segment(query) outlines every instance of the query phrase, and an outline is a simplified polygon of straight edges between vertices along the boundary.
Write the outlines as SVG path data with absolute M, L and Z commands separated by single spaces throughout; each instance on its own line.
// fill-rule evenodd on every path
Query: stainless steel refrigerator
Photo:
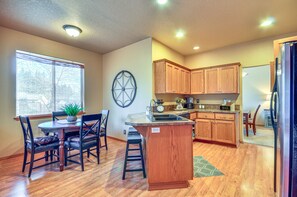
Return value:
M 297 197 L 297 41 L 293 42 L 289 42 L 281 45 L 280 54 L 276 60 L 276 74 L 270 106 L 271 117 L 275 136 L 274 143 L 274 189 L 280 197 Z

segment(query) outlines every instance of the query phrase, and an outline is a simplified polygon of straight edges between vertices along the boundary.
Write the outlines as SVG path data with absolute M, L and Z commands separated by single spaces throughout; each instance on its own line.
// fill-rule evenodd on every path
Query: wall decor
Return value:
M 117 105 L 123 108 L 125 108 L 131 105 L 133 102 L 136 96 L 137 86 L 136 87 L 136 82 L 134 77 L 129 71 L 123 70 L 117 74 L 113 81 L 112 88 L 112 95 L 114 100 Z

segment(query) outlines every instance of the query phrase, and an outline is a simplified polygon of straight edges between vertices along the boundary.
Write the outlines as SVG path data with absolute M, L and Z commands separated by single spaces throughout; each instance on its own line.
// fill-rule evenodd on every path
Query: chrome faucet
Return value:
M 150 104 L 147 110 L 148 112 L 148 114 L 147 115 L 151 118 L 153 115 L 153 108 L 156 102 L 154 99 L 151 99 L 150 102 Z M 153 101 L 153 106 L 152 104 Z

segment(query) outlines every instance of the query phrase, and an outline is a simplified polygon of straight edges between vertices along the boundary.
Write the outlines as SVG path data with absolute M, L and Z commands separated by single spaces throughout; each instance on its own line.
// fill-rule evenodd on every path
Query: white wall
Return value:
M 20 153 L 23 151 L 23 138 L 20 123 L 13 119 L 16 115 L 16 95 L 15 54 L 16 50 L 20 50 L 74 61 L 85 64 L 85 109 L 87 113 L 95 113 L 101 110 L 102 106 L 102 78 L 101 55 L 93 52 L 63 44 L 43 38 L 20 32 L 6 28 L 0 26 L 0 97 L 0 137 L 1 141 L 0 146 L 0 158 Z M 37 127 L 38 123 L 47 120 L 45 119 L 40 119 L 38 120 L 32 120 L 32 126 L 35 134 L 41 135 Z
M 128 114 L 138 113 L 141 112 L 145 112 L 146 106 L 148 106 L 151 99 L 153 95 L 152 94 L 152 40 L 153 39 L 149 38 L 125 47 L 103 55 L 103 74 L 102 78 L 103 82 L 103 107 L 110 110 L 110 113 L 108 125 L 108 136 L 110 136 L 125 140 L 125 135 L 123 134 L 123 130 L 129 127 L 124 125 Z M 137 85 L 137 90 L 136 97 L 134 101 L 130 106 L 126 108 L 122 108 L 117 105 L 116 104 L 113 99 L 111 90 L 113 81 L 115 76 L 122 70 L 126 70 L 130 72 L 134 75 Z
M 266 95 L 270 93 L 270 65 L 266 65 L 264 66 L 260 66 L 247 68 L 243 68 L 243 72 L 249 73 L 244 77 L 242 79 L 243 91 L 243 95 L 242 99 L 243 103 L 243 109 L 244 111 L 249 110 L 254 114 L 256 109 L 259 104 L 261 104 L 261 107 L 258 112 L 256 122 L 257 125 L 264 125 L 264 109 L 269 109 L 269 101 L 266 101 Z

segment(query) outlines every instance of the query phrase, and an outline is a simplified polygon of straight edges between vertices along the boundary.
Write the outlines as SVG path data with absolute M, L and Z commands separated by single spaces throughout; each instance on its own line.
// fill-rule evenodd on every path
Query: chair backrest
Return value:
M 31 124 L 28 116 L 19 116 L 19 118 L 21 125 L 23 133 L 24 141 L 24 145 L 27 146 L 27 143 L 28 141 L 31 142 L 31 146 L 35 145 L 34 144 L 34 136 L 32 130 Z
M 98 136 L 99 134 L 99 130 L 101 123 L 101 119 L 102 115 L 100 114 L 91 114 L 89 115 L 83 115 L 81 118 L 80 135 L 80 142 L 84 142 L 83 141 L 87 136 L 89 134 L 94 134 Z
M 106 133 L 107 131 L 107 126 L 109 114 L 109 110 L 102 110 L 101 113 L 102 113 L 101 124 L 101 128 L 105 130 Z
M 56 112 L 52 112 L 52 121 L 59 120 L 59 118 L 57 117 L 67 116 L 66 112 L 64 111 L 54 111 Z
M 253 121 L 253 123 L 255 123 L 257 114 L 259 109 L 261 106 L 260 104 L 259 104 L 254 114 Z

